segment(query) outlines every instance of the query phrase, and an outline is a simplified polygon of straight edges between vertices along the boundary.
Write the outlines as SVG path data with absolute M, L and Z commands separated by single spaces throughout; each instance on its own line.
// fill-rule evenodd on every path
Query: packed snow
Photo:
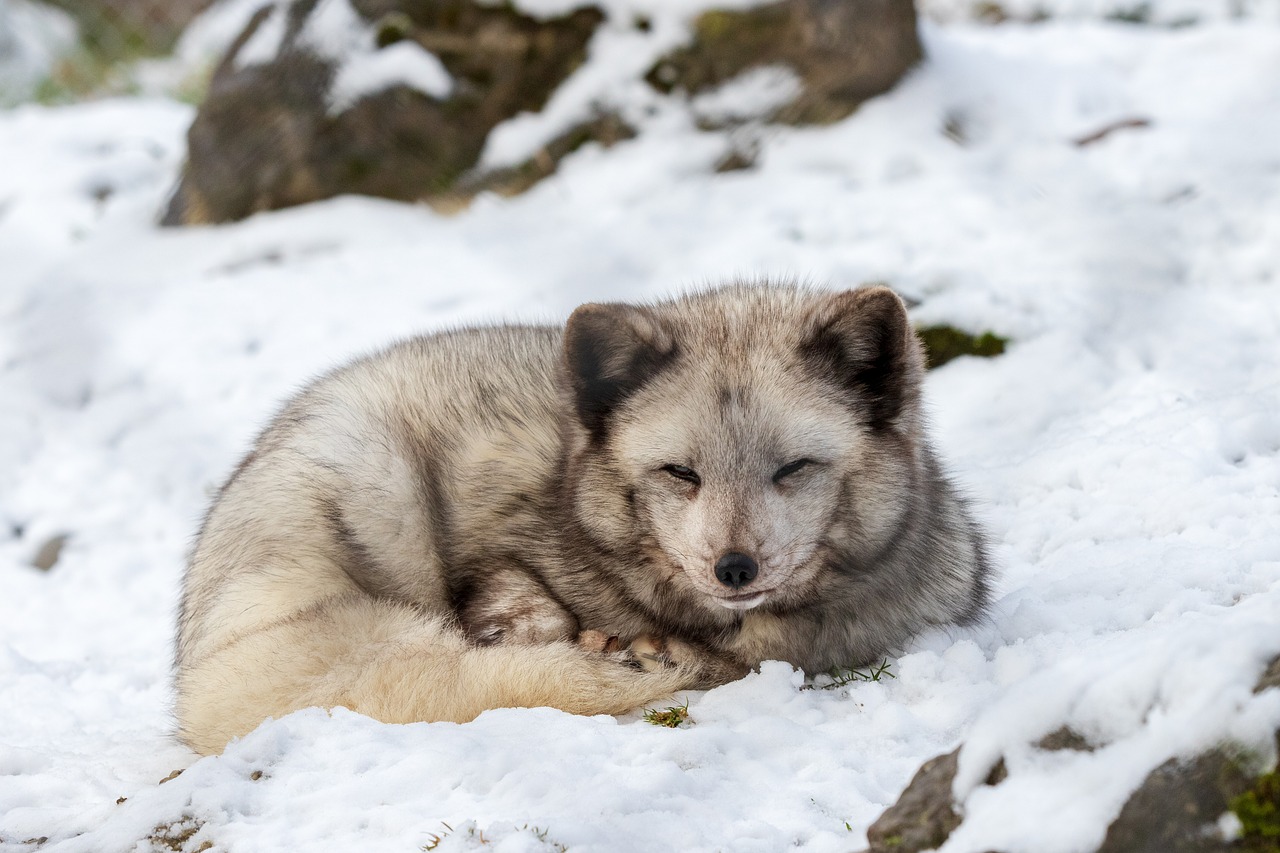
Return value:
M 483 197 L 452 218 L 415 205 L 345 197 L 223 226 L 165 230 L 154 224 L 180 169 L 193 108 L 161 97 L 0 111 L 0 471 L 0 851 L 285 850 L 853 851 L 924 760 L 964 743 L 955 789 L 966 818 L 944 852 L 1070 853 L 1094 849 L 1127 797 L 1153 767 L 1224 741 L 1255 749 L 1265 764 L 1280 717 L 1280 691 L 1250 692 L 1266 662 L 1280 652 L 1280 21 L 1261 0 L 1183 27 L 1137 26 L 1074 13 L 1086 4 L 1057 0 L 1069 15 L 1033 25 L 924 24 L 927 60 L 897 88 L 831 128 L 748 126 L 761 151 L 754 169 L 715 175 L 731 134 L 699 130 L 691 107 L 675 102 L 649 116 L 638 137 L 608 150 L 585 146 L 552 177 L 518 198 Z M 306 710 L 267 724 L 203 760 L 174 740 L 169 679 L 173 622 L 184 554 L 209 498 L 282 399 L 313 375 L 404 335 L 499 319 L 559 321 L 581 301 L 648 298 L 733 277 L 767 275 L 843 287 L 884 280 L 913 302 L 915 320 L 1007 335 L 1009 351 L 994 359 L 961 358 L 930 374 L 927 390 L 936 441 L 988 527 L 1001 574 L 991 617 L 977 628 L 929 631 L 889 659 L 892 678 L 834 686 L 773 661 L 738 683 L 658 704 L 688 703 L 689 723 L 666 730 L 632 716 L 581 718 L 547 709 L 496 709 L 467 724 L 385 725 L 343 710 Z M 1032 744 L 1066 723 L 1100 747 L 1092 752 L 1042 752 Z M 35 568 L 36 555 L 63 534 L 67 542 L 50 569 Z M 1010 776 L 994 788 L 981 782 L 1000 756 Z M 1187 3 L 1151 3 L 1158 18 Z

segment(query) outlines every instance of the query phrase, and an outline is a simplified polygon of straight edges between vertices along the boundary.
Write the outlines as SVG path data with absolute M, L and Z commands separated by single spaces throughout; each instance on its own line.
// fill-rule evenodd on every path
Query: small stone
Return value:
M 43 571 L 49 571 L 55 566 L 59 559 L 62 551 L 69 538 L 69 534 L 58 534 L 45 541 L 37 551 L 32 561 L 34 567 Z
M 931 759 L 922 766 L 903 792 L 898 801 L 881 815 L 866 832 L 872 853 L 915 853 L 940 847 L 963 819 L 955 809 L 952 797 L 952 784 L 956 776 L 959 748 L 950 753 Z
M 1092 752 L 1095 748 L 1082 736 L 1067 726 L 1063 726 L 1058 729 L 1046 735 L 1036 744 L 1036 748 L 1045 751 L 1058 751 L 1067 750 L 1085 752 Z
M 1253 692 L 1256 694 L 1268 689 L 1280 687 L 1280 654 L 1273 658 L 1255 686 Z
M 723 173 L 750 169 L 754 167 L 758 151 L 744 150 L 735 146 L 717 161 L 714 170 L 718 173 Z

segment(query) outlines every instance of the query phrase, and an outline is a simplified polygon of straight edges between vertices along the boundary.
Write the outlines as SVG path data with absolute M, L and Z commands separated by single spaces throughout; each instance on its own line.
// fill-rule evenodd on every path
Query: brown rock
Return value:
M 259 12 L 215 72 L 206 100 L 188 134 L 188 162 L 163 220 L 166 225 L 231 221 L 261 210 L 280 208 L 351 192 L 404 200 L 418 200 L 442 194 L 477 161 L 486 135 L 496 124 L 523 111 L 537 111 L 584 57 L 586 43 L 603 16 L 589 7 L 560 18 L 539 21 L 504 6 L 482 5 L 471 0 L 355 0 L 356 10 L 376 27 L 380 47 L 411 38 L 436 55 L 456 82 L 455 91 L 444 101 L 400 85 L 372 94 L 335 116 L 327 113 L 326 95 L 335 70 L 334 62 L 309 51 L 297 38 L 316 0 L 296 0 L 288 9 L 288 28 L 278 55 L 271 63 L 236 67 L 236 56 L 270 12 Z
M 59 560 L 63 549 L 70 537 L 66 534 L 57 534 L 45 541 L 38 549 L 32 560 L 32 566 L 45 572 L 51 570 Z
M 604 17 L 595 7 L 584 7 L 558 19 L 538 20 L 522 14 L 513 6 L 480 0 L 352 0 L 354 8 L 373 28 L 380 48 L 411 39 L 438 57 L 458 85 L 443 101 L 403 86 L 371 94 L 340 114 L 327 113 L 326 95 L 337 61 L 308 51 L 299 36 L 317 0 L 293 0 L 286 12 L 285 36 L 277 57 L 264 65 L 240 65 L 235 59 L 269 15 L 283 12 L 264 9 L 254 18 L 221 63 L 189 134 L 188 162 L 162 221 L 170 225 L 221 222 L 349 192 L 403 200 L 426 200 L 445 210 L 464 205 L 479 190 L 518 193 L 555 171 L 560 160 L 589 140 L 608 146 L 636 131 L 607 109 L 559 136 L 523 164 L 482 175 L 474 170 L 487 134 L 500 122 L 526 111 L 537 111 L 585 57 L 585 45 Z M 786 0 L 742 12 L 708 12 L 698 19 L 694 44 L 660 62 L 648 75 L 656 87 L 694 92 L 719 84 L 748 69 L 775 64 L 789 65 L 802 80 L 802 93 L 771 118 L 793 122 L 828 122 L 849 114 L 860 102 L 891 87 L 921 55 L 912 0 Z M 742 149 L 716 165 L 721 170 L 748 167 L 755 156 Z
M 922 57 L 913 0 L 787 0 L 742 11 L 709 11 L 696 20 L 694 42 L 659 61 L 645 78 L 662 93 L 680 89 L 693 94 L 718 85 L 749 69 L 778 64 L 792 68 L 803 80 L 803 92 L 793 102 L 781 108 L 772 119 L 790 123 L 829 123 L 848 116 L 860 103 L 891 88 Z
M 1109 828 L 1098 853 L 1215 853 L 1234 849 L 1231 843 L 1220 838 L 1214 826 L 1219 817 L 1227 811 L 1229 801 L 1249 789 L 1250 779 L 1224 751 L 1215 749 L 1187 761 L 1170 760 L 1153 771 L 1127 802 Z
M 921 767 L 895 804 L 885 811 L 867 831 L 870 853 L 917 853 L 924 850 L 932 850 L 944 843 L 954 829 L 960 825 L 962 818 L 953 805 L 951 789 L 957 769 L 959 747 L 950 753 L 931 759 Z
M 1065 750 L 1091 752 L 1095 749 L 1083 736 L 1067 726 L 1063 726 L 1058 729 L 1046 735 L 1035 744 L 1037 748 L 1044 751 L 1061 751 Z

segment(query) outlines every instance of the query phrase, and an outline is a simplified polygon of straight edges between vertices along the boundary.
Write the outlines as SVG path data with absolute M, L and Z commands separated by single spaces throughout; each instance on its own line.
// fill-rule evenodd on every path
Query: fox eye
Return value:
M 690 483 L 696 486 L 701 484 L 700 476 L 692 469 L 683 465 L 669 464 L 660 469 L 673 477 Z
M 812 459 L 803 458 L 791 462 L 783 466 L 776 471 L 772 478 L 774 483 L 779 483 L 784 479 L 798 472 L 807 466 L 814 464 Z

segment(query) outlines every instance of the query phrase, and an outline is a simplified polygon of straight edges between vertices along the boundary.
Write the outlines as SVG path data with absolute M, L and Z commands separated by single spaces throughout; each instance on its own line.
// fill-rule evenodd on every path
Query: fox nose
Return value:
M 737 589 L 749 584 L 756 576 L 758 572 L 758 566 L 755 560 L 748 555 L 737 552 L 729 552 L 722 556 L 715 565 L 715 573 L 717 578 L 722 584 Z

